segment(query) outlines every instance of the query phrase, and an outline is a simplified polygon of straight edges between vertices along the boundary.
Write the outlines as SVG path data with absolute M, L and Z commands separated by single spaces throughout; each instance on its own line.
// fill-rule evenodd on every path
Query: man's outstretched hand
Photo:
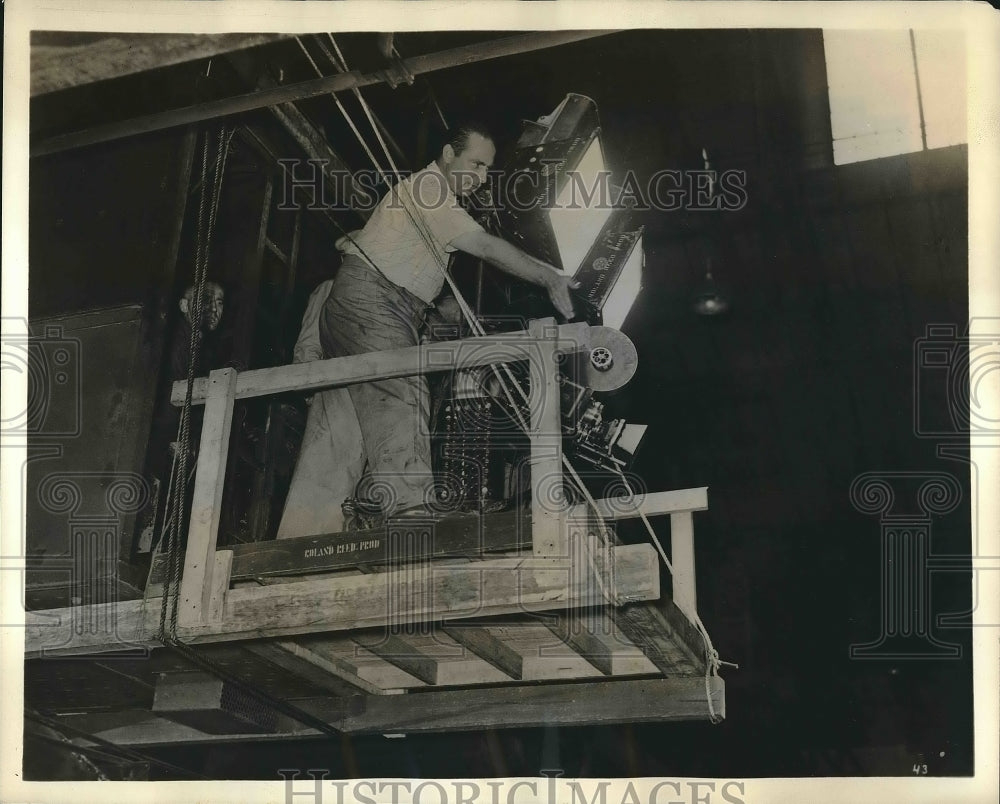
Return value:
M 546 288 L 550 299 L 558 312 L 567 320 L 572 319 L 575 313 L 570 291 L 579 287 L 579 283 L 575 281 L 570 277 L 553 271 L 546 283 Z

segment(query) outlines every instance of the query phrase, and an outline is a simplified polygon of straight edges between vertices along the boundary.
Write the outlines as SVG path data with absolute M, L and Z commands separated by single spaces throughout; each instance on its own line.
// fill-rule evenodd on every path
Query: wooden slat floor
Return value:
M 527 695 L 559 722 L 590 723 L 707 718 L 703 654 L 689 632 L 676 628 L 679 614 L 666 599 L 609 610 L 598 608 L 568 612 L 442 623 L 414 623 L 399 627 L 197 646 L 198 655 L 268 696 L 289 702 L 353 732 L 393 730 L 394 718 L 408 711 L 406 729 L 413 731 L 524 725 L 540 716 L 526 713 L 504 719 L 505 707 Z M 211 676 L 179 652 L 164 646 L 142 655 L 118 656 L 113 654 L 28 660 L 25 667 L 25 704 L 74 727 L 125 744 L 160 744 L 248 738 L 246 731 L 228 733 L 224 725 L 206 732 L 192 727 L 182 717 L 153 709 L 158 684 L 194 684 Z M 257 734 L 257 739 L 281 739 L 316 732 L 282 714 L 275 727 Z M 455 703 L 472 694 L 483 714 L 479 721 Z M 721 679 L 712 678 L 711 687 L 716 711 L 725 706 Z M 376 699 L 408 700 L 403 709 L 381 709 Z M 606 696 L 621 700 L 621 708 L 608 707 Z M 629 693 L 647 699 L 630 701 Z

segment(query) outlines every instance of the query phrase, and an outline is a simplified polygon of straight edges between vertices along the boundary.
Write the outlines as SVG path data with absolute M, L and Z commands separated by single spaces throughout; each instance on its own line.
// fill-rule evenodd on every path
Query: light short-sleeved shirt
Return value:
M 441 292 L 449 254 L 457 249 L 450 243 L 462 234 L 483 230 L 460 205 L 436 163 L 432 162 L 426 168 L 399 182 L 387 192 L 354 243 L 347 242 L 344 250 L 374 264 L 392 282 L 408 290 L 428 304 Z

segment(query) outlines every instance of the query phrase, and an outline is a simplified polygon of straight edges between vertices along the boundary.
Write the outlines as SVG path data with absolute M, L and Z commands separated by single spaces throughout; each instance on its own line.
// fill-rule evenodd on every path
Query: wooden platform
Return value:
M 369 629 L 335 637 L 323 635 L 199 646 L 197 654 L 253 687 L 297 707 L 345 733 L 425 732 L 561 724 L 599 724 L 708 719 L 703 652 L 681 613 L 668 601 L 628 604 L 611 617 L 601 610 L 470 622 L 435 623 L 396 629 Z M 110 653 L 94 656 L 29 660 L 25 669 L 25 699 L 70 726 L 122 745 L 300 738 L 320 733 L 279 712 L 257 720 L 240 712 L 261 703 L 240 699 L 240 693 L 173 649 L 160 646 L 144 654 Z M 710 679 L 714 712 L 725 715 L 724 685 L 720 678 Z
M 704 642 L 688 618 L 661 589 L 658 563 L 649 545 L 621 546 L 613 581 L 626 596 L 647 598 L 609 607 L 595 584 L 587 592 L 590 605 L 575 606 L 556 592 L 567 584 L 558 571 L 548 585 L 539 586 L 538 559 L 519 541 L 526 518 L 502 513 L 490 529 L 473 517 L 453 521 L 433 543 L 425 543 L 432 562 L 402 567 L 369 563 L 366 573 L 357 569 L 360 553 L 324 547 L 374 540 L 367 534 L 340 534 L 245 546 L 233 560 L 231 599 L 248 581 L 254 594 L 264 591 L 279 594 L 279 611 L 294 604 L 284 623 L 301 615 L 296 633 L 266 637 L 259 607 L 248 615 L 259 638 L 231 640 L 228 633 L 185 635 L 199 655 L 228 674 L 347 733 L 418 732 L 561 724 L 590 724 L 708 719 Z M 92 606 L 30 614 L 25 677 L 26 701 L 70 726 L 122 745 L 167 744 L 206 741 L 294 739 L 320 733 L 280 712 L 259 716 L 266 707 L 154 638 L 161 598 L 119 603 L 116 615 L 95 618 Z M 451 595 L 478 577 L 482 594 L 466 612 L 447 619 L 421 617 L 413 605 L 390 623 L 378 609 L 379 627 L 355 628 L 360 614 L 376 598 L 388 605 L 391 595 L 427 569 Z M 319 587 L 345 589 L 351 582 L 355 593 L 340 602 L 355 618 L 333 632 L 334 617 L 318 617 Z M 538 607 L 535 614 L 516 602 L 497 617 L 497 587 Z M 710 687 L 715 714 L 725 714 L 723 680 L 712 677 Z M 381 560 L 390 560 L 392 540 L 383 533 Z M 149 593 L 158 594 L 155 571 Z
M 694 623 L 697 619 L 692 512 L 707 509 L 707 489 L 686 489 L 570 506 L 563 493 L 557 354 L 587 348 L 589 328 L 543 320 L 512 336 L 487 337 L 247 372 L 222 369 L 196 384 L 195 402 L 206 404 L 187 542 L 180 569 L 176 638 L 184 647 L 164 647 L 158 638 L 165 567 L 155 564 L 145 598 L 26 613 L 26 698 L 29 705 L 86 732 L 123 744 L 294 738 L 332 729 L 343 732 L 412 732 L 558 724 L 586 724 L 702 719 L 724 714 L 724 683 L 706 676 L 706 647 Z M 233 408 L 236 398 L 527 359 L 530 369 L 530 504 L 513 513 L 432 520 L 396 520 L 379 531 L 314 536 L 237 547 L 219 546 L 219 525 Z M 667 575 L 653 544 L 619 544 L 606 523 L 640 516 L 669 516 L 671 573 Z

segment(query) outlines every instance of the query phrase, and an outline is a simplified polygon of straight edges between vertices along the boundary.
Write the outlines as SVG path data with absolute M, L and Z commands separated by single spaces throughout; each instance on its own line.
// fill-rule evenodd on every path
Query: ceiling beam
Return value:
M 117 77 L 214 56 L 288 38 L 285 34 L 225 34 L 212 36 L 181 34 L 111 34 L 65 43 L 58 33 L 38 32 L 32 37 L 30 94 L 34 96 Z
M 270 112 L 302 149 L 308 159 L 317 160 L 322 166 L 324 180 L 333 197 L 342 203 L 354 197 L 351 173 L 343 159 L 331 147 L 324 132 L 318 128 L 293 102 L 271 105 Z M 228 58 L 232 66 L 248 85 L 257 87 L 257 91 L 267 91 L 279 85 L 264 71 L 254 74 L 259 68 L 247 53 L 237 53 Z M 338 174 L 345 177 L 345 199 L 338 199 L 338 187 L 333 177 Z M 367 209 L 355 208 L 354 211 L 366 221 L 371 214 Z
M 205 102 L 51 137 L 31 144 L 31 156 L 38 156 L 225 116 L 349 89 L 398 80 L 397 69 L 411 76 L 566 44 L 608 34 L 615 31 L 547 31 L 522 34 L 413 57 L 401 61 L 393 68 L 362 74 L 354 71 Z

